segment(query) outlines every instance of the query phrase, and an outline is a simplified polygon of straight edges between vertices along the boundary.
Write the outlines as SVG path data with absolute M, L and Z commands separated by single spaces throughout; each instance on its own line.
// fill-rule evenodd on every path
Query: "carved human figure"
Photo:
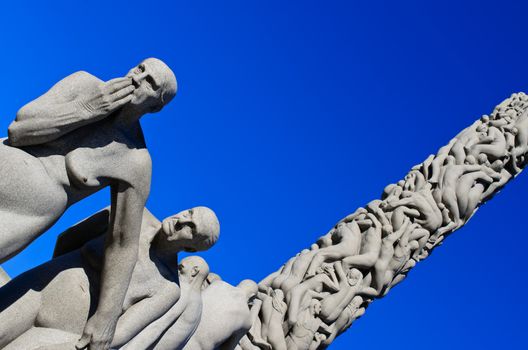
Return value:
M 307 276 L 314 276 L 316 272 L 324 262 L 332 262 L 352 255 L 356 255 L 359 253 L 361 246 L 361 230 L 356 221 L 350 221 L 352 222 L 338 224 L 336 228 L 331 231 L 330 237 L 333 244 L 322 248 L 316 251 L 312 260 L 306 273 Z
M 123 347 L 123 349 L 155 349 L 160 350 L 164 349 L 173 350 L 183 349 L 186 344 L 198 326 L 201 318 L 202 310 L 202 295 L 201 297 L 202 286 L 209 273 L 209 268 L 205 260 L 197 256 L 191 256 L 182 260 L 179 265 L 179 279 L 181 291 L 181 297 L 165 314 L 150 324 L 146 327 Z
M 41 341 L 34 333 L 36 328 L 71 335 L 63 338 L 64 342 L 75 342 L 82 333 L 84 325 L 98 297 L 100 287 L 99 276 L 102 272 L 104 253 L 104 234 L 108 228 L 109 210 L 104 210 L 69 230 L 59 238 L 56 251 L 61 254 L 52 260 L 20 275 L 0 289 L 0 348 L 24 336 L 32 342 L 24 345 L 23 349 L 31 349 L 33 344 L 39 345 Z M 174 305 L 180 297 L 180 288 L 178 284 L 178 266 L 177 253 L 183 251 L 199 251 L 207 249 L 216 242 L 219 232 L 219 225 L 216 216 L 209 208 L 197 207 L 192 209 L 183 211 L 160 222 L 145 208 L 143 214 L 138 257 L 120 314 L 112 347 L 119 347 L 127 342 L 149 324 L 160 317 Z M 78 249 L 68 252 L 72 246 L 70 237 L 81 237 L 89 240 L 91 235 L 96 237 Z
M 331 329 L 330 335 L 322 342 L 326 346 L 330 345 L 335 339 L 338 335 L 345 331 L 356 319 L 362 316 L 365 312 L 365 307 L 361 307 L 364 301 L 363 297 L 356 295 L 352 300 L 339 315 L 339 316 L 335 322 L 331 324 L 329 328 Z
M 381 248 L 382 234 L 383 230 L 381 223 L 370 213 L 366 215 L 370 218 L 371 223 L 371 227 L 361 236 L 361 246 L 359 254 L 347 256 L 342 261 L 343 267 L 347 270 L 353 267 L 364 269 L 368 269 L 372 268 L 377 260 Z
M 235 349 L 238 343 L 251 327 L 253 320 L 252 314 L 249 305 L 250 301 L 256 296 L 258 289 L 257 284 L 250 280 L 245 280 L 235 287 L 223 281 L 215 281 L 207 288 L 202 293 L 203 306 L 201 320 L 196 330 L 184 348 L 186 350 L 211 350 L 218 349 L 222 350 Z
M 400 198 L 401 194 L 403 191 L 403 185 L 404 181 L 402 179 L 399 183 L 395 184 L 390 184 L 385 187 L 383 192 L 382 195 L 382 200 L 385 202 L 391 202 Z
M 453 146 L 457 142 L 457 138 L 451 140 L 448 144 L 440 148 L 436 155 L 433 156 L 424 161 L 423 167 L 425 176 L 431 184 L 438 183 L 439 176 L 440 174 L 440 170 L 443 165 Z
M 477 128 L 478 140 L 474 145 L 466 145 L 466 149 L 468 153 L 476 157 L 480 154 L 486 154 L 491 161 L 503 157 L 507 154 L 508 147 L 505 135 L 502 131 L 493 126 L 483 123 Z
M 390 261 L 385 274 L 385 281 L 382 292 L 382 296 L 386 295 L 392 287 L 401 282 L 405 277 L 407 273 L 416 263 L 416 258 L 412 258 L 410 257 L 417 256 L 421 258 L 425 257 L 427 253 L 422 249 L 430 235 L 429 231 L 422 228 L 419 224 L 414 223 L 409 226 L 409 229 L 404 230 L 394 249 L 394 253 Z
M 366 208 L 360 207 L 353 213 L 348 215 L 344 218 L 338 222 L 338 224 L 343 223 L 347 223 L 355 220 L 359 218 L 364 218 L 367 212 Z
M 460 132 L 454 139 L 456 140 L 450 149 L 449 154 L 454 156 L 456 160 L 456 164 L 463 164 L 465 159 L 467 155 L 466 149 L 476 142 L 478 141 L 479 137 L 477 132 L 477 128 L 482 124 L 482 120 L 479 119 L 470 126 Z
M 433 192 L 434 195 L 438 203 L 442 203 L 446 207 L 450 214 L 451 223 L 450 224 L 439 229 L 436 235 L 443 235 L 443 234 L 459 227 L 464 223 L 462 219 L 457 199 L 457 186 L 463 175 L 478 172 L 481 180 L 485 180 L 486 176 L 495 180 L 500 180 L 500 175 L 488 167 L 481 164 L 456 164 L 455 157 L 449 156 L 446 160 L 446 164 L 442 170 L 441 178 L 437 188 Z M 463 192 L 460 192 L 461 195 L 467 195 Z M 461 189 L 462 191 L 469 189 Z
M 297 321 L 296 321 L 286 339 L 287 345 L 287 350 L 305 350 L 310 348 L 317 332 L 330 334 L 331 330 L 319 317 L 319 313 L 321 312 L 321 304 L 319 300 L 315 299 L 311 299 L 309 303 L 309 307 L 305 308 L 300 314 Z
M 380 254 L 372 270 L 372 277 L 373 275 L 372 285 L 375 290 L 377 295 L 380 295 L 385 287 L 389 285 L 393 277 L 389 269 L 390 263 L 394 256 L 395 244 L 403 235 L 409 227 L 410 219 L 407 218 L 404 223 L 398 230 L 389 232 L 382 240 Z
M 301 253 L 297 255 L 293 261 L 285 266 L 283 271 L 276 278 L 272 285 L 275 290 L 279 288 L 283 290 L 286 295 L 292 288 L 296 286 L 304 280 L 307 271 L 312 261 L 314 256 L 318 250 L 316 247 L 312 247 L 312 249 L 304 249 Z
M 425 187 L 416 192 L 408 191 L 403 191 L 400 199 L 392 202 L 387 202 L 384 206 L 383 210 L 392 211 L 391 222 L 393 226 L 394 230 L 398 230 L 403 223 L 406 217 L 412 218 L 413 221 L 432 232 L 433 232 L 442 225 L 443 221 L 442 214 L 435 200 L 432 195 L 431 188 L 431 184 L 426 184 Z
M 321 302 L 321 308 L 320 317 L 325 323 L 330 324 L 337 320 L 339 316 L 356 296 L 361 295 L 369 297 L 376 297 L 379 293 L 374 288 L 370 287 L 370 279 L 364 279 L 362 274 L 358 269 L 354 268 L 344 271 L 341 263 L 337 262 L 335 265 L 336 274 L 339 280 L 339 291 L 324 297 Z
M 405 176 L 404 181 L 403 190 L 406 191 L 411 191 L 415 192 L 420 190 L 424 187 L 427 182 L 424 175 L 423 175 L 421 171 L 417 169 L 413 169 Z
M 324 290 L 335 292 L 339 290 L 339 283 L 333 265 L 329 264 L 323 264 L 318 270 L 316 275 L 304 281 L 293 288 L 286 294 L 286 298 L 288 306 L 287 315 L 287 320 L 290 326 L 293 326 L 297 321 L 299 313 L 306 307 L 305 303 L 314 298 L 321 298 L 321 293 Z
M 499 173 L 491 174 L 495 177 L 490 177 L 489 172 L 481 171 L 482 170 L 470 173 L 461 176 L 456 186 L 456 198 L 460 217 L 463 222 L 469 220 L 478 205 L 482 200 L 487 187 L 496 181 L 500 181 L 502 177 Z
M 525 162 L 526 155 L 528 152 L 528 109 L 519 117 L 515 124 L 515 127 L 517 131 L 515 139 L 515 146 L 512 151 L 512 156 L 514 171 L 518 173 L 521 171 L 521 167 L 518 165 L 521 160 L 521 156 Z
M 497 113 L 492 113 L 491 117 L 486 115 L 482 116 L 481 120 L 487 123 L 492 126 L 502 129 L 511 130 L 515 125 L 515 121 L 518 115 L 518 110 L 505 106 L 505 108 L 501 107 L 495 111 Z
M 90 345 L 91 349 L 107 349 L 112 339 L 117 321 L 137 257 L 142 212 L 150 190 L 151 172 L 151 159 L 145 143 L 139 120 L 144 114 L 161 110 L 176 94 L 176 79 L 171 70 L 160 60 L 151 58 L 142 62 L 124 77 L 104 82 L 87 72 L 76 72 L 57 83 L 45 94 L 21 108 L 8 130 L 9 138 L 0 140 L 0 222 L 0 263 L 15 255 L 54 224 L 69 206 L 105 187 L 111 187 L 111 219 L 101 283 L 103 292 L 96 310 L 86 324 L 79 347 Z
M 267 291 L 268 287 L 272 287 L 274 289 L 279 289 L 286 280 L 290 278 L 292 271 L 293 266 L 297 260 L 298 257 L 302 254 L 306 254 L 311 251 L 306 248 L 299 253 L 289 259 L 285 264 L 281 266 L 281 268 L 274 273 L 270 275 L 264 280 L 259 283 L 259 290 L 261 285 L 265 286 L 263 291 Z M 314 253 L 311 253 L 312 257 Z M 301 279 L 303 276 L 300 276 Z
M 287 348 L 283 325 L 288 308 L 286 302 L 284 301 L 285 297 L 283 292 L 280 288 L 276 290 L 271 290 L 270 295 L 259 293 L 259 298 L 263 300 L 261 312 L 262 317 L 261 332 L 261 342 L 253 342 L 262 347 L 269 347 L 270 350 L 286 350 Z
M 372 213 L 377 220 L 379 221 L 382 226 L 383 227 L 390 226 L 392 225 L 389 219 L 390 215 L 385 212 L 382 208 L 384 205 L 384 201 L 380 200 L 372 200 L 367 206 L 367 208 L 368 212 Z M 368 228 L 372 225 L 371 220 L 372 217 L 370 217 L 367 229 Z

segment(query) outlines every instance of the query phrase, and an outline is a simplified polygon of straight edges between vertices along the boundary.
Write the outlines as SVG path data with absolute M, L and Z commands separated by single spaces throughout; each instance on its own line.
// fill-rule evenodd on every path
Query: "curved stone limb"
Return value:
M 353 222 L 340 224 L 333 230 L 331 234 L 333 245 L 323 247 L 315 252 L 306 274 L 308 276 L 314 276 L 318 267 L 319 269 L 324 262 L 331 262 L 342 259 L 348 256 L 355 255 L 359 253 L 361 246 L 361 230 L 358 224 L 354 220 Z
M 225 282 L 221 281 L 216 281 L 203 291 L 202 296 L 203 303 L 202 316 L 199 325 L 187 344 L 182 349 L 189 350 L 235 349 L 240 340 L 246 335 L 254 322 L 250 308 L 249 303 L 257 294 L 258 288 L 255 282 L 248 280 L 244 280 L 236 287 L 232 286 Z
M 373 225 L 363 234 L 360 252 L 356 255 L 349 255 L 342 260 L 345 269 L 349 269 L 353 267 L 364 269 L 369 269 L 375 264 L 381 248 L 382 232 L 383 231 L 380 223 L 369 214 L 372 220 Z
M 309 295 L 313 298 L 315 298 L 325 289 L 335 292 L 339 290 L 339 284 L 333 265 L 326 264 L 319 269 L 317 274 L 291 289 L 286 295 L 286 299 L 288 304 L 288 323 L 293 326 L 297 321 L 297 317 L 300 310 L 304 309 L 307 306 L 302 302 L 306 300 L 305 296 Z

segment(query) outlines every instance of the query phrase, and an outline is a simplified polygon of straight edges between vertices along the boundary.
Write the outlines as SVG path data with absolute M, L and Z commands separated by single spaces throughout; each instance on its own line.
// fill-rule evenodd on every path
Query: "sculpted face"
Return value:
M 153 58 L 149 58 L 140 63 L 139 65 L 131 69 L 126 76 L 131 78 L 136 89 L 133 94 L 134 95 L 130 105 L 142 110 L 146 113 L 151 112 L 157 112 L 175 96 L 177 89 L 177 83 L 173 72 L 160 60 Z
M 209 273 L 209 269 L 208 265 L 204 259 L 198 256 L 189 256 L 182 260 L 178 266 L 179 275 L 189 281 L 195 278 L 199 278 L 200 287 L 203 282 Z
M 181 212 L 173 216 L 166 218 L 162 223 L 162 228 L 163 232 L 167 235 L 169 241 L 181 240 L 188 241 L 192 241 L 194 236 L 196 232 L 196 223 L 193 219 L 193 209 L 189 209 Z M 189 246 L 185 246 L 182 248 L 186 251 L 191 252 L 197 251 L 193 247 Z
M 352 269 L 350 269 L 347 274 L 347 280 L 350 286 L 354 286 L 358 284 L 362 278 L 363 277 L 361 272 L 358 270 L 354 268 Z
M 183 262 L 182 260 L 178 266 L 178 270 L 180 275 L 185 276 L 191 275 L 192 270 L 192 266 L 189 262 L 184 259 Z
M 318 300 L 314 299 L 312 299 L 310 306 L 311 311 L 312 315 L 317 316 L 320 314 L 321 310 L 321 304 Z
M 161 229 L 165 235 L 165 239 L 168 246 L 173 247 L 168 249 L 173 249 L 183 250 L 189 252 L 203 251 L 208 249 L 214 245 L 218 238 L 220 229 L 218 220 L 215 214 L 211 209 L 204 207 L 194 207 L 194 208 L 182 211 L 176 215 L 166 218 L 162 223 Z

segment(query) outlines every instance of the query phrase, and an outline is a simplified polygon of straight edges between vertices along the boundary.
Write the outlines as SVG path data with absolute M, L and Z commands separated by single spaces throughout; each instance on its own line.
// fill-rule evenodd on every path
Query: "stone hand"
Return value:
M 114 335 L 117 322 L 113 322 L 105 317 L 101 317 L 96 313 L 86 323 L 81 339 L 77 342 L 76 347 L 79 350 L 83 349 L 94 350 L 105 350 L 109 349 Z
M 128 77 L 111 79 L 110 81 L 99 84 L 96 88 L 91 91 L 87 92 L 87 96 L 81 103 L 82 106 L 88 114 L 88 118 L 104 117 L 123 106 L 132 100 L 135 87 L 132 79 Z

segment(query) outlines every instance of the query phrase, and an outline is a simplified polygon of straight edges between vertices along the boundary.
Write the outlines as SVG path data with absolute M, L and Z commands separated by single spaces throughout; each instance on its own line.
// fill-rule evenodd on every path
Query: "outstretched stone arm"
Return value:
M 428 157 L 425 162 L 414 167 L 404 179 L 386 187 L 381 200 L 376 200 L 340 221 L 333 230 L 340 229 L 339 225 L 350 224 L 359 229 L 360 251 L 356 249 L 339 250 L 339 254 L 323 254 L 341 247 L 353 237 L 353 232 L 340 230 L 344 233 L 331 239 L 321 240 L 311 247 L 310 253 L 316 255 L 309 270 L 299 280 L 296 285 L 289 285 L 285 291 L 283 283 L 275 283 L 282 275 L 276 273 L 267 277 L 259 286 L 260 290 L 259 297 L 285 292 L 288 320 L 297 320 L 308 309 L 314 323 L 306 323 L 302 344 L 293 322 L 284 323 L 284 330 L 279 335 L 291 345 L 293 339 L 297 339 L 296 350 L 324 349 L 356 319 L 360 317 L 373 299 L 383 297 L 394 286 L 403 280 L 416 263 L 425 258 L 451 233 L 465 224 L 485 201 L 491 198 L 509 181 L 518 175 L 528 162 L 528 96 L 523 93 L 518 93 L 505 100 L 488 116 L 484 116 L 460 133 L 437 153 Z M 336 290 L 326 285 L 309 287 L 300 303 L 287 291 L 310 285 L 314 271 L 331 262 L 336 266 L 340 288 Z M 268 348 L 277 343 L 276 333 L 272 339 L 254 328 L 265 325 L 262 312 L 253 326 L 254 334 L 262 334 L 262 340 L 249 337 L 255 347 Z M 326 277 L 330 278 L 329 271 L 325 271 Z

